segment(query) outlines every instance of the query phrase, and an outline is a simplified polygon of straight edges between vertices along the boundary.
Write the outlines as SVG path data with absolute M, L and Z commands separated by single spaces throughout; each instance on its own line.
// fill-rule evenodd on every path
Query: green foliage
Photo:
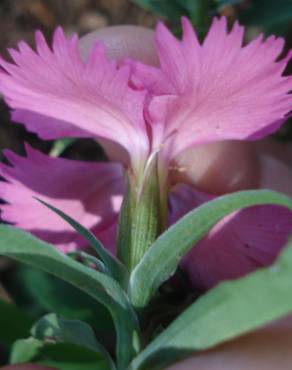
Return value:
M 82 368 L 90 370 L 93 369 L 115 370 L 115 365 L 106 350 L 97 341 L 93 331 L 89 325 L 79 320 L 71 320 L 63 319 L 54 314 L 48 314 L 37 322 L 31 329 L 32 337 L 16 341 L 12 349 L 10 363 L 14 364 L 26 362 L 33 362 L 51 366 L 55 366 L 59 369 L 64 369 L 75 368 L 82 363 Z M 75 352 L 66 352 L 67 351 L 74 351 Z
M 117 334 L 117 354 L 118 364 L 122 366 L 126 365 L 137 349 L 137 322 L 134 311 L 132 309 L 124 292 L 120 287 L 117 282 L 110 277 L 86 267 L 63 254 L 59 252 L 52 246 L 39 240 L 27 233 L 8 226 L 0 225 L 0 254 L 41 269 L 68 282 L 81 290 L 107 307 L 113 318 Z
M 17 307 L 15 305 L 7 303 L 1 300 L 0 301 L 0 343 L 8 347 L 12 345 L 14 341 L 20 338 L 27 336 L 30 328 L 33 322 L 32 319 Z
M 24 363 L 28 362 L 33 360 L 32 359 L 38 355 L 39 351 L 43 346 L 44 344 L 39 340 L 32 337 L 29 337 L 31 338 L 17 340 L 13 345 L 10 357 L 10 363 L 13 364 Z
M 184 1 L 178 0 L 171 1 L 167 0 L 134 0 L 134 2 L 147 10 L 151 11 L 167 19 L 171 22 L 177 23 L 180 16 L 183 15 L 188 15 L 188 9 L 191 3 L 194 3 L 195 1 L 188 0 Z
M 20 275 L 19 277 L 22 281 L 25 288 L 28 292 L 31 301 L 32 300 L 40 307 L 41 311 L 54 312 L 69 319 L 76 319 L 88 322 L 93 328 L 101 334 L 111 332 L 113 331 L 113 325 L 111 316 L 106 308 L 94 299 L 75 287 L 51 275 L 39 270 L 24 266 L 20 270 Z
M 268 34 L 285 35 L 291 26 L 292 14 L 292 0 L 255 0 L 248 2 L 244 0 L 154 0 L 132 0 L 137 4 L 146 9 L 166 19 L 171 25 L 175 32 L 179 33 L 180 16 L 187 16 L 191 21 L 200 35 L 205 36 L 211 21 L 211 18 L 219 12 L 222 7 L 236 5 L 245 2 L 244 6 L 238 9 L 239 19 L 242 24 L 249 26 L 256 26 L 261 28 Z
M 136 267 L 131 276 L 130 283 L 130 288 L 131 300 L 135 307 L 140 308 L 145 307 L 160 285 L 172 275 L 173 275 L 181 259 L 196 243 L 202 239 L 215 224 L 225 216 L 237 210 L 255 205 L 268 204 L 275 204 L 285 206 L 292 209 L 292 199 L 282 194 L 267 190 L 261 190 L 251 191 L 242 191 L 219 197 L 212 201 L 206 203 L 187 214 L 160 236 L 149 249 L 141 261 Z
M 212 0 L 143 0 L 132 0 L 137 4 L 141 6 L 147 10 L 153 12 L 166 19 L 171 25 L 174 29 L 179 34 L 180 20 L 182 16 L 187 16 L 195 26 L 200 35 L 204 35 L 206 32 L 211 19 L 211 14 L 215 12 L 218 4 L 214 4 Z
M 218 3 L 220 5 L 231 5 L 240 3 L 244 1 L 245 0 L 215 0 L 215 3 Z
M 96 352 L 107 362 L 108 368 L 113 369 L 115 368 L 111 358 L 101 344 L 97 342 L 95 335 L 91 327 L 86 323 L 79 320 L 70 320 L 61 318 L 54 314 L 48 314 L 38 321 L 31 330 L 33 337 L 42 341 L 51 340 L 58 342 L 62 342 L 74 344 Z
M 113 278 L 123 285 L 127 280 L 127 272 L 123 265 L 109 252 L 102 245 L 91 232 L 69 216 L 60 210 L 49 204 L 39 199 L 37 200 L 59 216 L 65 221 L 72 226 L 77 233 L 84 237 L 84 239 L 88 241 L 89 245 L 94 249 L 100 259 L 101 259 Z
M 240 14 L 240 21 L 246 25 L 250 26 L 257 26 L 261 27 L 268 33 L 272 33 L 281 35 L 286 32 L 291 25 L 292 17 L 292 0 L 257 0 L 252 2 L 247 8 L 247 9 Z
M 28 339 L 16 341 L 12 351 L 11 362 L 13 364 L 27 362 L 31 362 L 42 365 L 50 366 L 59 370 L 97 370 L 95 369 L 104 370 L 113 370 L 99 353 L 71 343 L 64 343 L 60 342 L 56 343 L 45 343 L 34 338 L 30 338 Z
M 193 352 L 206 349 L 260 327 L 269 322 L 284 316 L 292 312 L 292 240 L 273 266 L 259 270 L 241 279 L 222 283 L 202 296 L 185 311 L 140 354 L 133 362 L 130 368 L 131 370 L 146 369 L 160 369 L 170 363 Z
M 157 370 L 191 353 L 209 348 L 259 327 L 292 312 L 292 242 L 273 266 L 260 270 L 241 279 L 222 283 L 197 299 L 184 311 L 162 332 L 157 326 L 151 328 L 149 339 L 155 331 L 157 336 L 151 343 L 139 330 L 136 314 L 127 294 L 118 282 L 103 268 L 101 272 L 91 268 L 92 256 L 83 255 L 88 265 L 84 265 L 59 252 L 53 247 L 22 231 L 3 225 L 0 228 L 0 254 L 45 271 L 43 274 L 30 269 L 26 278 L 33 286 L 30 290 L 46 309 L 50 309 L 66 315 L 62 318 L 54 314 L 47 315 L 36 323 L 31 331 L 33 337 L 15 342 L 11 355 L 11 363 L 30 362 L 51 366 L 61 369 L 89 369 L 114 370 L 115 366 L 110 356 L 98 339 L 99 326 L 95 327 L 96 332 L 86 323 L 80 320 L 83 314 L 87 321 L 95 319 L 86 309 L 92 313 L 95 308 L 98 317 L 101 303 L 110 313 L 114 323 L 117 336 L 116 360 L 118 370 Z M 266 190 L 244 191 L 223 196 L 205 204 L 190 212 L 160 236 L 148 250 L 133 272 L 130 279 L 129 294 L 135 308 L 139 310 L 143 330 L 152 325 L 142 309 L 146 306 L 161 284 L 167 280 L 175 271 L 182 257 L 221 219 L 234 211 L 256 205 L 271 204 L 280 205 L 292 209 L 292 199 L 282 194 Z M 60 211 L 46 205 L 75 227 L 75 229 L 87 238 L 88 231 Z M 27 327 L 12 337 L 10 342 L 18 336 L 27 336 Z M 98 244 L 97 250 L 101 260 L 104 252 L 102 246 Z M 139 353 L 139 335 L 146 349 Z M 97 260 L 107 268 L 107 253 L 104 261 Z M 115 266 L 117 260 L 110 257 L 109 261 Z M 124 273 L 118 276 L 125 282 Z M 49 278 L 45 273 L 52 274 L 55 278 Z
M 43 347 L 38 356 L 35 360 L 35 364 L 36 363 L 48 366 L 54 367 L 59 370 L 111 370 L 105 362 L 103 358 L 95 352 L 88 350 L 88 349 L 71 344 L 65 343 L 58 343 L 56 344 L 48 344 Z

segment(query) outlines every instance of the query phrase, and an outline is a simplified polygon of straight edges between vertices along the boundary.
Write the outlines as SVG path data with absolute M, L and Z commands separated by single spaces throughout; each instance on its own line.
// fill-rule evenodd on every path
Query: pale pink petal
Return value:
M 125 60 L 124 64 L 130 66 L 132 74 L 131 75 L 131 81 L 136 90 L 142 90 L 147 89 L 148 93 L 152 95 L 156 95 L 175 94 L 175 89 L 167 79 L 159 68 L 141 63 L 141 62 L 133 60 Z
M 221 281 L 238 278 L 260 267 L 268 265 L 272 263 L 287 240 L 289 235 L 292 231 L 292 212 L 283 207 L 269 205 L 252 207 L 234 213 L 226 217 L 222 220 L 211 230 L 209 234 L 198 243 L 184 259 L 182 265 L 188 275 L 193 286 L 198 289 L 202 290 L 209 289 Z M 186 186 L 179 186 L 170 197 L 170 222 L 173 223 L 187 212 L 196 207 L 215 197 L 197 191 Z
M 12 112 L 12 120 L 16 122 L 25 124 L 26 128 L 30 131 L 34 131 L 34 127 L 41 126 L 42 129 L 39 135 L 42 139 L 47 140 L 51 140 L 55 138 L 55 125 L 58 125 L 58 132 L 60 133 L 60 137 L 67 137 L 67 138 L 72 136 L 72 124 L 62 121 L 54 120 L 49 117 L 35 113 L 30 111 L 20 110 L 16 110 Z M 129 165 L 130 161 L 129 153 L 125 148 L 113 141 L 102 138 L 99 138 L 99 143 L 104 150 L 107 156 L 111 161 L 115 161 L 124 164 L 126 168 Z M 88 136 L 86 132 L 80 131 L 79 138 Z
M 96 236 L 108 241 L 108 247 L 113 248 L 113 227 L 116 223 L 122 199 L 123 189 L 123 171 L 121 165 L 114 163 L 96 163 L 76 161 L 60 158 L 53 158 L 39 152 L 27 146 L 27 157 L 25 158 L 8 151 L 4 153 L 12 166 L 1 164 L 0 169 L 0 174 L 5 181 L 0 182 L 0 198 L 6 202 L 0 206 L 2 220 L 29 231 L 41 238 L 56 245 L 61 250 L 66 251 L 85 246 L 86 242 L 62 219 L 32 197 L 39 198 L 56 207 L 75 219 L 84 226 L 92 230 Z M 108 230 L 111 235 L 106 235 Z
M 79 50 L 77 37 L 66 38 L 61 28 L 57 28 L 53 38 L 52 51 L 48 46 L 41 32 L 36 32 L 36 53 L 24 42 L 19 43 L 19 50 L 9 50 L 15 64 L 9 63 L 1 59 L 0 64 L 4 70 L 0 74 L 0 89 L 11 108 L 22 111 L 13 116 L 17 121 L 26 124 L 29 130 L 35 132 L 44 138 L 59 138 L 65 135 L 71 137 L 100 137 L 112 140 L 123 146 L 138 161 L 146 156 L 148 152 L 148 141 L 143 114 L 143 107 L 145 92 L 133 90 L 129 85 L 130 67 L 125 65 L 120 67 L 113 61 L 107 59 L 103 45 L 98 42 L 93 46 L 87 60 L 82 60 Z M 32 118 L 32 113 L 38 113 L 38 117 Z
M 184 150 L 194 145 L 226 139 L 258 139 L 267 135 L 279 128 L 291 109 L 292 97 L 288 94 L 292 87 L 292 77 L 283 77 L 283 72 L 292 54 L 279 61 L 279 57 L 283 50 L 284 40 L 272 36 L 264 40 L 262 35 L 243 47 L 243 28 L 236 22 L 231 31 L 227 31 L 226 18 L 215 18 L 207 36 L 201 45 L 189 21 L 183 18 L 183 39 L 179 41 L 161 24 L 157 25 L 156 42 L 161 65 L 160 69 L 134 62 L 130 63 L 133 71 L 132 82 L 138 89 L 145 85 L 149 90 L 147 118 L 154 132 L 158 131 L 165 156 L 171 159 Z

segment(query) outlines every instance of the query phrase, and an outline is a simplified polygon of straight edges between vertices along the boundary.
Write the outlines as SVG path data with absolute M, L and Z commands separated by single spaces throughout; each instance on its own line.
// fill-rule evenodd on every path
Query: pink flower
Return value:
M 55 139 L 63 137 L 81 137 L 104 138 L 114 142 L 128 151 L 131 147 L 131 162 L 134 169 L 138 161 L 140 168 L 149 151 L 146 125 L 143 116 L 143 111 L 145 92 L 135 91 L 129 87 L 130 68 L 126 65 L 118 67 L 116 62 L 107 59 L 103 45 L 98 43 L 93 47 L 87 61 L 82 60 L 78 47 L 78 39 L 76 35 L 67 39 L 60 27 L 54 33 L 52 51 L 48 46 L 41 32 L 36 32 L 36 40 L 37 52 L 33 51 L 26 43 L 20 41 L 18 51 L 10 49 L 10 54 L 15 63 L 14 65 L 1 59 L 0 64 L 5 71 L 0 73 L 0 90 L 4 95 L 9 106 L 15 110 L 12 116 L 13 119 L 24 124 L 30 131 L 37 133 L 43 139 Z
M 195 145 L 226 139 L 239 139 L 252 140 L 262 138 L 279 128 L 291 108 L 292 98 L 288 93 L 292 87 L 292 78 L 281 76 L 292 54 L 278 62 L 279 57 L 283 50 L 284 40 L 273 36 L 264 41 L 262 35 L 244 47 L 242 46 L 244 30 L 238 23 L 234 24 L 232 31 L 228 33 L 225 18 L 215 19 L 203 43 L 200 44 L 189 21 L 183 17 L 183 39 L 179 41 L 160 23 L 157 28 L 156 41 L 160 62 L 160 69 L 135 62 L 129 62 L 134 68 L 133 80 L 137 87 L 148 88 L 152 97 L 149 102 L 147 112 L 157 147 L 161 144 L 171 159 L 186 149 Z
M 283 40 L 271 37 L 264 41 L 262 36 L 243 47 L 243 28 L 236 23 L 231 32 L 227 32 L 225 18 L 215 19 L 203 44 L 200 44 L 188 20 L 183 19 L 183 38 L 180 42 L 160 23 L 155 36 L 161 67 L 156 68 L 131 60 L 118 63 L 107 59 L 103 46 L 97 42 L 86 61 L 81 58 L 76 35 L 67 39 L 60 28 L 54 34 L 52 50 L 47 45 L 41 33 L 36 34 L 37 53 L 23 42 L 19 44 L 19 51 L 9 50 L 14 64 L 0 59 L 0 90 L 13 111 L 12 118 L 44 139 L 55 139 L 63 137 L 91 137 L 99 140 L 111 157 L 122 163 L 85 163 L 47 156 L 27 147 L 27 158 L 22 158 L 10 152 L 5 153 L 12 166 L 1 165 L 0 172 L 5 181 L 0 184 L 0 196 L 8 203 L 1 206 L 3 220 L 30 231 L 65 251 L 84 246 L 84 242 L 64 223 L 31 197 L 37 196 L 67 213 L 94 232 L 107 246 L 113 248 L 117 218 L 123 194 L 123 167 L 128 168 L 138 183 L 142 181 L 152 159 L 158 158 L 161 191 L 167 192 L 169 167 L 179 154 L 192 146 L 224 139 L 254 140 L 267 135 L 276 130 L 284 121 L 291 107 L 292 78 L 282 76 L 289 58 L 278 60 L 283 48 Z M 253 210 L 240 212 L 222 221 L 192 252 L 184 264 L 199 288 L 211 287 L 220 279 L 235 277 L 272 261 L 292 228 L 291 213 L 281 208 L 269 216 L 258 207 Z M 170 194 L 170 220 L 174 221 L 187 211 L 210 199 L 209 195 L 200 194 L 193 189 L 181 187 L 179 192 L 175 191 Z M 265 242 L 275 215 L 278 226 L 275 239 Z M 248 216 L 245 226 L 242 225 L 249 211 L 254 219 L 252 226 Z M 217 266 L 215 256 L 222 264 Z
M 0 65 L 4 70 L 0 75 L 0 88 L 10 106 L 15 110 L 13 118 L 44 139 L 56 139 L 62 137 L 90 137 L 109 140 L 125 149 L 136 176 L 142 173 L 151 154 L 157 152 L 166 165 L 180 153 L 191 146 L 226 139 L 254 139 L 268 135 L 280 126 L 291 108 L 291 97 L 288 93 L 292 87 L 292 78 L 282 76 L 289 58 L 278 61 L 284 45 L 284 40 L 271 37 L 264 41 L 262 35 L 246 46 L 242 46 L 244 29 L 236 23 L 231 32 L 227 33 L 226 18 L 215 18 L 208 34 L 201 46 L 189 21 L 185 17 L 182 22 L 183 28 L 183 38 L 180 42 L 160 23 L 157 28 L 156 41 L 160 62 L 160 68 L 156 68 L 133 61 L 118 63 L 107 59 L 103 45 L 97 41 L 86 61 L 81 58 L 76 34 L 67 40 L 60 27 L 55 32 L 51 51 L 40 32 L 36 33 L 36 53 L 24 42 L 19 43 L 19 50 L 9 50 L 14 64 L 0 60 Z

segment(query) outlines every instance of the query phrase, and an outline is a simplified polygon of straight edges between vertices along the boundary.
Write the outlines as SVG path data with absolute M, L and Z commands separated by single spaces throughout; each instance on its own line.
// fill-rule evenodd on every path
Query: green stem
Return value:
M 157 161 L 154 159 L 143 178 L 143 179 L 137 186 L 135 179 L 130 173 L 128 177 L 127 192 L 125 196 L 120 217 L 118 239 L 118 256 L 124 263 L 127 267 L 129 271 L 132 271 L 144 255 L 147 250 L 160 234 L 164 223 L 162 219 L 166 217 L 162 215 L 161 210 L 159 183 L 157 171 Z

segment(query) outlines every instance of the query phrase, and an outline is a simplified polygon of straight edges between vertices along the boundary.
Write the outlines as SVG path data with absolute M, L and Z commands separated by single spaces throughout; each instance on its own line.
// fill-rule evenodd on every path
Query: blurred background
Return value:
M 179 20 L 182 15 L 187 15 L 203 38 L 214 15 L 225 14 L 231 22 L 236 19 L 247 26 L 247 40 L 261 32 L 286 37 L 287 49 L 292 47 L 292 0 L 137 0 L 133 1 L 123 0 L 0 0 L 0 55 L 7 57 L 6 48 L 16 46 L 19 40 L 24 40 L 32 45 L 35 29 L 41 29 L 49 40 L 56 25 L 61 25 L 68 34 L 76 32 L 81 36 L 98 28 L 118 24 L 133 24 L 154 28 L 158 19 L 164 20 L 178 36 L 180 35 Z M 54 311 L 69 317 L 83 319 L 91 323 L 105 334 L 113 324 L 105 311 L 104 317 L 95 317 L 93 313 L 98 311 L 87 307 L 97 305 L 75 290 L 40 272 L 24 267 L 20 267 L 0 257 L 0 366 L 7 361 L 10 346 L 16 338 L 25 337 L 33 320 L 48 311 Z M 23 153 L 23 142 L 26 141 L 45 152 L 51 151 L 57 145 L 52 142 L 43 142 L 35 135 L 27 133 L 21 126 L 10 122 L 9 111 L 0 97 L 0 150 L 10 148 L 19 153 Z M 78 140 L 65 149 L 62 155 L 73 158 L 91 159 L 100 159 L 103 155 L 101 148 L 92 140 Z M 275 136 L 281 140 L 291 140 L 291 122 Z M 105 340 L 112 340 L 104 335 Z M 68 312 L 68 302 L 70 307 Z

